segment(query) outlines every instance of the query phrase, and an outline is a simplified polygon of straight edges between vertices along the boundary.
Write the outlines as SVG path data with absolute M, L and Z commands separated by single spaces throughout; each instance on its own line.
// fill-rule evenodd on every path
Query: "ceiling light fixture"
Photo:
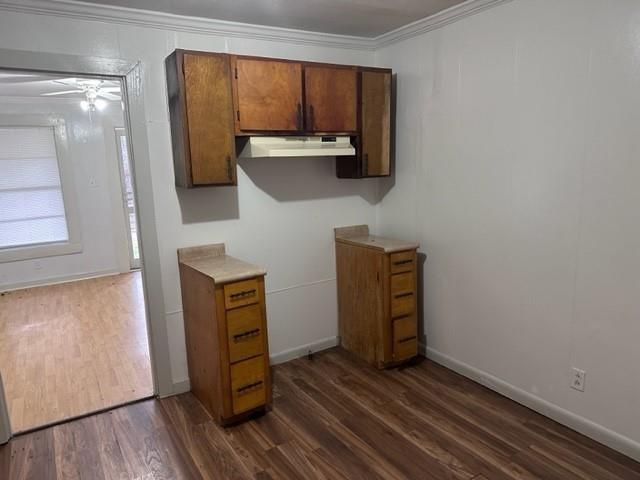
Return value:
M 106 101 L 98 97 L 99 93 L 99 85 L 89 85 L 84 87 L 84 91 L 86 99 L 81 101 L 80 105 L 83 111 L 89 111 L 91 112 L 104 110 L 108 105 Z
M 40 94 L 44 96 L 51 96 L 75 94 L 79 93 L 84 94 L 84 98 L 80 102 L 80 106 L 83 111 L 90 112 L 101 111 L 107 108 L 108 104 L 106 100 L 121 101 L 120 88 L 114 81 L 97 79 L 81 79 L 72 78 L 64 80 L 54 80 L 53 82 L 67 86 L 76 87 L 72 90 L 57 91 Z

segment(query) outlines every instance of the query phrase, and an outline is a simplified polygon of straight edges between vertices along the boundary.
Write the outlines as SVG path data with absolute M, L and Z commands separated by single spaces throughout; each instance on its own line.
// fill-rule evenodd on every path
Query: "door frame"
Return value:
M 143 267 L 142 276 L 151 365 L 155 395 L 161 397 L 173 394 L 169 348 L 161 271 L 160 254 L 154 202 L 149 145 L 147 137 L 146 118 L 144 103 L 143 66 L 141 62 L 122 59 L 71 55 L 20 50 L 0 49 L 0 69 L 25 70 L 46 73 L 59 73 L 65 75 L 91 75 L 112 77 L 122 80 L 125 126 L 129 139 L 128 148 L 133 174 L 141 260 Z M 0 394 L 0 444 L 11 437 L 10 425 L 2 420 L 9 417 L 5 397 Z
M 114 132 L 116 144 L 116 153 L 118 161 L 118 167 L 120 183 L 121 196 L 123 204 L 123 213 L 125 216 L 125 222 L 127 230 L 127 240 L 129 259 L 129 265 L 131 270 L 140 269 L 141 265 L 141 258 L 135 259 L 133 252 L 133 241 L 131 233 L 131 228 L 127 203 L 127 197 L 125 181 L 125 173 L 123 167 L 124 159 L 122 155 L 120 140 L 123 136 L 126 140 L 127 149 L 129 149 L 129 139 L 127 135 L 126 128 L 122 127 L 114 127 Z M 130 157 L 127 160 L 130 170 L 132 170 L 132 163 Z M 135 198 L 135 187 L 134 189 L 134 210 L 137 205 L 137 201 Z M 140 245 L 139 238 L 137 238 L 138 246 Z M 137 232 L 139 229 L 136 222 L 136 228 Z M 137 210 L 136 212 L 136 221 L 137 223 Z

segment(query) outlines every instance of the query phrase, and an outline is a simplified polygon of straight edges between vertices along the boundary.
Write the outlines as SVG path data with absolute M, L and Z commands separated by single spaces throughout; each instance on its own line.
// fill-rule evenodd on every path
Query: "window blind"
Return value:
M 53 127 L 0 127 L 0 249 L 68 241 L 69 237 L 64 205 Z

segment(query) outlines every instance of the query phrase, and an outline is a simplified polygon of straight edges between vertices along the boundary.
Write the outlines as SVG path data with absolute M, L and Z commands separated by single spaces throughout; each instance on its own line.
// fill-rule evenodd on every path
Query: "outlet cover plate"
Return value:
M 571 384 L 571 388 L 583 392 L 585 391 L 586 371 L 573 367 L 572 369 Z

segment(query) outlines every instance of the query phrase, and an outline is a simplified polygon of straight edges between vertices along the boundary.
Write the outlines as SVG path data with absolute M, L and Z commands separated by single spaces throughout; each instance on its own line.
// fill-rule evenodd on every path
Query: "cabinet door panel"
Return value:
M 300 63 L 269 60 L 248 59 L 238 58 L 236 62 L 236 86 L 238 118 L 237 119 L 238 131 L 297 131 L 302 129 L 302 68 Z
M 263 353 L 263 345 L 264 343 L 262 327 L 263 322 L 260 303 L 248 306 L 229 310 L 226 315 L 227 321 L 227 330 L 229 350 L 229 361 L 232 363 L 258 355 Z
M 416 253 L 413 249 L 408 251 L 398 252 L 390 255 L 390 270 L 392 274 L 414 271 L 415 267 L 416 259 Z
M 417 325 L 415 315 L 395 320 L 393 324 L 393 353 L 395 361 L 400 361 L 417 356 Z
M 258 281 L 255 277 L 247 280 L 224 284 L 225 304 L 226 309 L 231 309 L 246 305 L 254 304 L 260 302 L 260 295 Z
M 231 91 L 230 65 L 228 56 L 208 54 L 203 55 L 193 54 L 185 54 L 183 58 L 187 123 L 188 123 L 191 176 L 193 185 L 224 184 L 235 184 L 235 152 L 233 111 Z
M 233 413 L 238 414 L 259 406 L 265 404 L 267 396 L 265 381 L 265 359 L 261 356 L 231 365 L 230 369 L 232 394 Z
M 308 66 L 305 70 L 305 91 L 306 101 L 305 130 L 319 132 L 355 132 L 357 128 L 357 71 L 349 68 L 339 68 Z
M 382 72 L 372 72 L 364 71 L 362 75 L 362 96 L 361 100 L 362 130 L 362 176 L 385 176 L 390 174 L 390 107 L 391 85 L 391 74 Z

